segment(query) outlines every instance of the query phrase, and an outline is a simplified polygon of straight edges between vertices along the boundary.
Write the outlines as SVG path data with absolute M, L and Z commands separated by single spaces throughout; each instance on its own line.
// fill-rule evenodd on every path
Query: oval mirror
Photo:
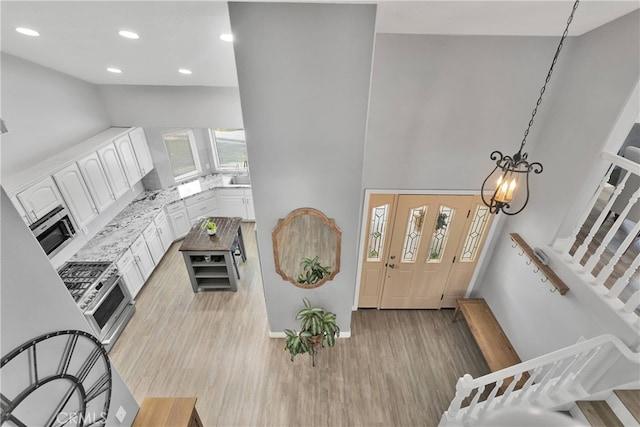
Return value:
M 277 225 L 272 232 L 273 248 L 276 272 L 284 279 L 301 288 L 315 288 L 332 279 L 339 272 L 340 264 L 341 231 L 336 225 L 334 220 L 328 218 L 321 212 L 312 208 L 302 208 L 293 211 L 285 218 L 279 220 Z

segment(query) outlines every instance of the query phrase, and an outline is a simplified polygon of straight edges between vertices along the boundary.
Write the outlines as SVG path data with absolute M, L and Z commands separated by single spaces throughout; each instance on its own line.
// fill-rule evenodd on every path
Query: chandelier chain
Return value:
M 566 25 L 565 29 L 562 35 L 546 77 L 545 82 L 540 91 L 540 94 L 533 110 L 531 118 L 525 131 L 524 136 L 521 142 L 520 150 L 521 152 L 526 142 L 526 139 L 533 124 L 538 108 L 542 102 L 542 98 L 546 90 L 546 87 L 550 80 L 556 63 L 563 45 L 564 41 L 568 34 L 569 27 L 572 21 L 580 0 L 576 0 L 574 4 Z

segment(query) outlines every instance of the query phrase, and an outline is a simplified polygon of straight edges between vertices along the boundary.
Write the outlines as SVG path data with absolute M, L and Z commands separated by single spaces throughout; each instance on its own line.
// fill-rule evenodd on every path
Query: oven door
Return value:
M 70 225 L 70 221 L 68 217 L 64 217 L 49 226 L 49 227 L 42 231 L 37 235 L 37 239 L 47 255 L 51 258 L 68 244 L 74 236 L 73 231 Z
M 96 303 L 91 306 L 91 308 L 85 311 L 85 315 L 95 330 L 101 341 L 109 338 L 110 332 L 120 327 L 119 322 L 126 321 L 122 315 L 131 303 L 132 299 L 121 277 L 119 277 L 109 288 L 106 292 L 99 297 Z

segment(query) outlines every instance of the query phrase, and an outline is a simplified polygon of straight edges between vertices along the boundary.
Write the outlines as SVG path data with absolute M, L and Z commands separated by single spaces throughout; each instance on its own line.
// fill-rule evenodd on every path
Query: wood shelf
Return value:
M 556 288 L 561 295 L 565 295 L 569 290 L 568 286 L 561 280 L 549 266 L 543 264 L 535 255 L 533 250 L 518 233 L 510 233 L 511 238 L 524 252 L 539 269 L 542 274 L 547 277 L 549 282 Z

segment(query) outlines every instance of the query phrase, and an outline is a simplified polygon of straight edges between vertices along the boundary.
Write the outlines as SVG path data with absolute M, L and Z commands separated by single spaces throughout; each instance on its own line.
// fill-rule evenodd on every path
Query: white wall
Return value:
M 567 211 L 573 207 L 575 198 L 591 188 L 585 184 L 594 180 L 595 161 L 615 123 L 619 113 L 640 79 L 640 12 L 636 11 L 571 41 L 570 47 L 561 58 L 566 64 L 562 72 L 558 73 L 550 115 L 540 125 L 539 137 L 530 157 L 542 162 L 545 169 L 532 186 L 533 197 L 524 212 L 506 221 L 503 235 L 499 237 L 494 254 L 488 264 L 477 295 L 486 299 L 521 357 L 527 359 L 576 342 L 581 335 L 587 338 L 608 332 L 619 336 L 629 344 L 638 343 L 638 332 L 620 321 L 589 292 L 580 281 L 575 281 L 569 271 L 556 261 L 551 266 L 568 284 L 570 291 L 564 296 L 549 292 L 549 286 L 541 283 L 540 279 L 510 245 L 508 233 L 517 232 L 533 247 L 550 243 Z
M 2 53 L 1 60 L 2 117 L 5 121 L 9 132 L 2 135 L 2 177 L 9 176 L 58 152 L 80 142 L 110 126 L 109 119 L 100 99 L 96 86 L 86 82 L 7 54 Z
M 261 265 L 269 325 L 272 332 L 281 332 L 286 328 L 296 328 L 295 314 L 302 305 L 303 296 L 335 313 L 342 331 L 350 331 L 351 308 L 355 286 L 358 235 L 360 215 L 362 165 L 374 34 L 375 6 L 367 5 L 229 3 L 231 26 L 236 40 L 234 44 L 252 180 Z M 275 272 L 271 234 L 278 221 L 291 211 L 303 207 L 317 208 L 335 221 L 342 230 L 342 248 L 341 271 L 333 280 L 316 289 L 301 289 L 284 280 Z
M 511 155 L 517 151 L 557 42 L 555 37 L 487 37 L 377 34 L 376 39 L 364 169 L 364 188 L 381 189 L 477 190 L 495 163 L 488 158 L 493 149 Z M 549 106 L 547 98 L 537 117 L 538 124 L 543 122 Z M 537 130 L 534 126 L 530 139 L 534 142 Z M 553 80 L 548 90 L 553 93 Z
M 0 352 L 3 356 L 28 340 L 49 332 L 70 329 L 77 329 L 93 333 L 90 326 L 76 305 L 33 235 L 26 226 L 2 189 L 0 198 L 1 220 L 1 263 L 2 267 L 0 279 L 1 335 Z M 110 412 L 107 422 L 109 426 L 131 425 L 139 407 L 116 369 L 112 365 L 112 390 Z M 13 386 L 9 379 L 14 377 L 3 371 L 3 393 Z M 116 412 L 121 405 L 127 413 L 124 423 L 118 422 L 115 417 Z M 44 357 L 47 347 L 42 345 L 38 351 L 39 357 Z
M 99 85 L 98 89 L 113 126 L 170 127 L 184 127 L 205 128 L 228 127 L 243 128 L 238 88 L 218 87 L 192 87 L 117 85 Z

